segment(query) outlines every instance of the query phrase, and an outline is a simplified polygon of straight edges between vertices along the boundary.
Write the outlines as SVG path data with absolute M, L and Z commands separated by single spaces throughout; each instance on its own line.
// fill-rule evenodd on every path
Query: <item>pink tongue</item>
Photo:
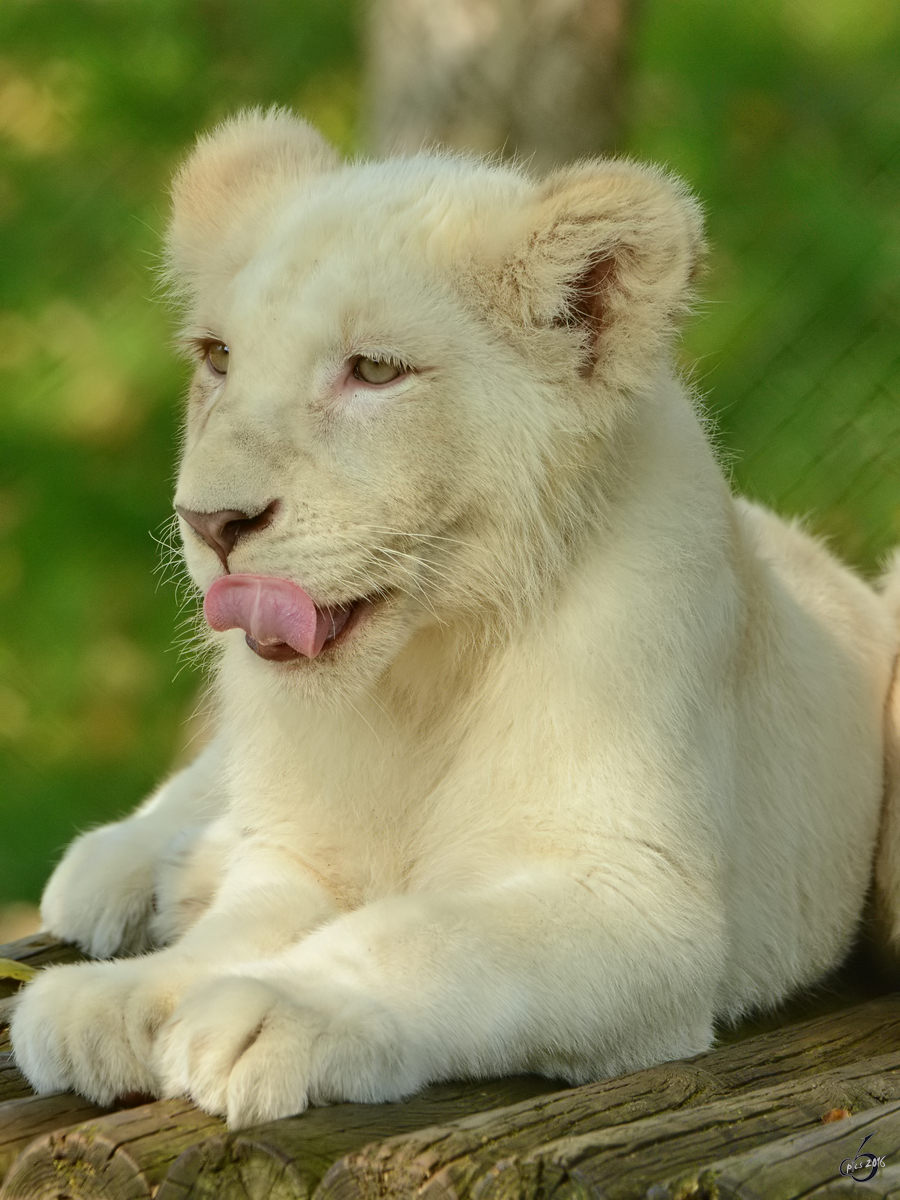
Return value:
M 243 628 L 252 648 L 266 658 L 266 648 L 287 645 L 306 657 L 313 658 L 319 653 L 329 636 L 335 636 L 345 625 L 350 613 L 350 607 L 318 609 L 308 594 L 298 585 L 284 578 L 234 573 L 217 579 L 208 590 L 204 603 L 204 614 L 210 626 L 219 632 L 233 628 Z

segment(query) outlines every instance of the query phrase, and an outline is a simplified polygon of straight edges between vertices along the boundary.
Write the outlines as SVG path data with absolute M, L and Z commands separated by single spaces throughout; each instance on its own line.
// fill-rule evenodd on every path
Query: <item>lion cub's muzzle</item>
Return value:
M 240 539 L 269 527 L 280 508 L 280 500 L 273 500 L 254 515 L 233 509 L 199 513 L 176 504 L 177 512 L 199 537 L 214 550 L 226 573 L 215 580 L 206 592 L 203 611 L 209 627 L 221 632 L 235 628 L 243 629 L 248 647 L 261 658 L 278 662 L 316 658 L 325 647 L 340 644 L 370 613 L 377 602 L 365 596 L 331 604 L 319 604 L 295 581 L 275 576 L 231 572 L 229 558 Z

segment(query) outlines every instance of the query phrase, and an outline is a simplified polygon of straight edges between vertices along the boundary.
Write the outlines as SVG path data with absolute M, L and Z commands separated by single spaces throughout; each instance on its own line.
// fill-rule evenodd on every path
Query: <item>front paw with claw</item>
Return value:
M 201 985 L 190 992 L 158 1036 L 154 1062 L 165 1096 L 187 1094 L 208 1112 L 225 1115 L 231 1128 L 238 1128 L 298 1113 L 310 1104 L 344 1101 L 375 1102 L 401 1098 L 416 1090 L 423 1082 L 411 1068 L 397 1021 L 378 1003 L 340 989 L 327 987 L 303 989 L 299 994 L 250 976 L 224 976 Z
M 17 1064 L 38 1093 L 74 1090 L 103 1106 L 128 1093 L 160 1094 L 160 1084 L 152 1064 L 154 1038 L 196 976 L 163 961 L 161 954 L 140 959 L 49 968 L 24 989 L 16 1005 L 10 1031 Z

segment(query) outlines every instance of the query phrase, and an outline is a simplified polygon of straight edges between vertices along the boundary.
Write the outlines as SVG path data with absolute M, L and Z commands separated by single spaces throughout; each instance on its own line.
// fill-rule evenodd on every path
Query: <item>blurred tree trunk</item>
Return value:
M 409 152 L 434 143 L 531 161 L 538 171 L 581 157 L 611 152 L 621 130 L 625 74 L 638 0 L 371 0 L 368 45 L 368 147 L 376 153 Z

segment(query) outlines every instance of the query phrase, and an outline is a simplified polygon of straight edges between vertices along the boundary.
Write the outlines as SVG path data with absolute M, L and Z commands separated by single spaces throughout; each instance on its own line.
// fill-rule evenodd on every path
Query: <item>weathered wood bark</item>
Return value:
M 10 1100 L 0 1104 L 0 1182 L 4 1179 L 16 1157 L 37 1137 L 70 1125 L 80 1124 L 104 1114 L 105 1110 L 74 1094 L 62 1094 L 47 1096 L 29 1095 L 21 1099 Z
M 684 1179 L 677 1179 L 652 1187 L 648 1192 L 648 1200 L 680 1200 L 688 1194 L 692 1200 L 833 1200 L 840 1198 L 896 1200 L 900 1195 L 900 1105 L 894 1103 L 873 1108 L 857 1116 L 825 1125 L 788 1141 L 778 1141 L 743 1154 L 717 1162 L 700 1172 L 693 1182 L 693 1190 L 686 1192 Z M 885 1158 L 885 1165 L 878 1167 L 871 1179 L 865 1180 L 872 1166 L 861 1164 L 855 1179 L 841 1173 L 842 1162 L 848 1168 L 858 1158 L 861 1143 L 869 1135 L 862 1154 Z
M 481 1200 L 507 1200 L 518 1196 L 602 1197 L 606 1200 L 638 1200 L 661 1178 L 675 1177 L 672 1197 L 692 1196 L 703 1167 L 729 1154 L 779 1141 L 800 1131 L 819 1128 L 835 1094 L 844 1108 L 870 1109 L 883 1099 L 900 1100 L 900 1055 L 892 1055 L 836 1071 L 822 1077 L 787 1082 L 705 1105 L 557 1141 L 495 1163 L 469 1184 L 465 1194 Z M 428 1196 L 441 1195 L 432 1177 Z M 456 1196 L 461 1193 L 451 1186 L 443 1195 Z M 834 1162 L 832 1174 L 837 1176 L 840 1158 Z M 766 1198 L 771 1199 L 768 1178 Z
M 375 152 L 415 151 L 436 141 L 449 147 L 532 160 L 539 171 L 582 157 L 610 152 L 615 146 L 622 120 L 624 79 L 637 0 L 439 0 L 378 0 L 370 6 L 368 75 L 369 115 L 368 143 Z
M 151 1200 L 169 1166 L 184 1150 L 214 1133 L 225 1130 L 222 1122 L 203 1113 L 186 1100 L 169 1100 L 122 1111 L 82 1124 L 57 1130 L 35 1140 L 16 1160 L 0 1191 L 0 1200 L 56 1200 L 61 1196 L 105 1200 Z
M 429 1197 L 464 1197 L 503 1160 L 527 1155 L 563 1138 L 599 1132 L 601 1140 L 611 1137 L 616 1159 L 629 1144 L 617 1128 L 636 1122 L 644 1127 L 650 1119 L 694 1121 L 714 1121 L 722 1105 L 744 1103 L 723 1098 L 759 1090 L 787 1089 L 779 1103 L 784 1111 L 774 1124 L 765 1123 L 771 1097 L 762 1102 L 757 1125 L 748 1128 L 755 1144 L 808 1126 L 830 1108 L 870 1105 L 890 1097 L 866 1092 L 865 1078 L 872 1065 L 850 1066 L 871 1055 L 888 1050 L 888 1064 L 896 1046 L 900 1009 L 896 1000 L 886 999 L 707 1053 L 692 1060 L 665 1065 L 496 1112 L 443 1124 L 349 1155 L 329 1171 L 319 1190 L 320 1200 L 387 1195 L 414 1196 L 427 1185 Z M 896 1070 L 890 1068 L 890 1088 L 896 1087 Z M 700 1105 L 712 1115 L 695 1116 Z M 741 1119 L 733 1111 L 724 1124 Z M 797 1099 L 813 1109 L 800 1111 Z M 721 1141 L 713 1157 L 722 1157 Z
M 480 1083 L 437 1085 L 401 1104 L 370 1105 L 348 1104 L 320 1108 L 242 1133 L 211 1139 L 185 1152 L 169 1171 L 155 1200 L 256 1200 L 301 1200 L 312 1195 L 321 1178 L 337 1159 L 363 1146 L 411 1130 L 464 1115 L 508 1105 L 551 1091 L 561 1085 L 536 1077 L 525 1077 Z
M 17 1068 L 11 1051 L 0 1053 L 0 1104 L 32 1095 L 32 1090 L 26 1079 Z

